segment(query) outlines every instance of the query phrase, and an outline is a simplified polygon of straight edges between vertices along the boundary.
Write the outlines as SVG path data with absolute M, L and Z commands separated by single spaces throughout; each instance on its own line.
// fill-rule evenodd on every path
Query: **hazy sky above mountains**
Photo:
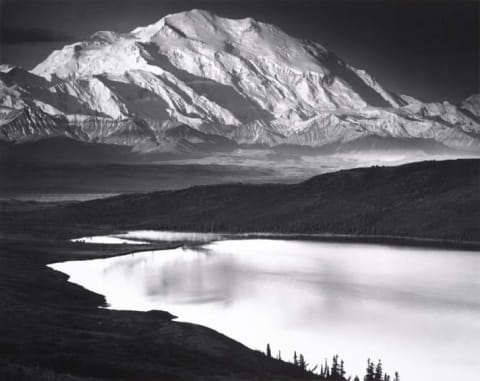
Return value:
M 447 100 L 457 102 L 474 93 L 480 92 L 479 56 L 480 30 L 479 2 L 437 1 L 289 0 L 50 0 L 0 0 L 0 62 L 19 65 L 29 69 L 42 60 L 53 50 L 71 42 L 84 39 L 99 30 L 129 31 L 135 27 L 152 23 L 167 14 L 197 8 L 205 9 L 226 17 L 239 18 L 250 16 L 258 20 L 276 24 L 291 35 L 316 41 L 333 51 L 347 62 L 372 74 L 380 83 L 394 91 L 411 95 L 424 100 Z

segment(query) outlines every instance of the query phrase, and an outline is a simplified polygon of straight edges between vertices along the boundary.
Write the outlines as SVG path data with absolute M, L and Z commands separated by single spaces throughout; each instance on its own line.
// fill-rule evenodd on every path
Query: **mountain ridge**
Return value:
M 412 97 L 394 93 L 384 88 L 365 71 L 353 68 L 320 44 L 292 37 L 273 25 L 255 21 L 251 18 L 235 20 L 217 16 L 205 11 L 193 10 L 165 16 L 157 22 L 125 33 L 106 31 L 96 32 L 87 40 L 67 45 L 51 54 L 31 71 L 3 65 L 0 71 L 0 139 L 19 142 L 56 136 L 64 136 L 82 141 L 131 146 L 139 150 L 177 150 L 165 139 L 170 129 L 185 126 L 205 135 L 227 139 L 237 144 L 263 144 L 271 147 L 284 144 L 315 147 L 353 142 L 371 136 L 399 139 L 428 139 L 455 150 L 480 153 L 480 103 L 476 94 L 457 106 L 448 103 L 424 103 Z M 35 119 L 18 119 L 18 110 L 25 110 L 39 117 Z

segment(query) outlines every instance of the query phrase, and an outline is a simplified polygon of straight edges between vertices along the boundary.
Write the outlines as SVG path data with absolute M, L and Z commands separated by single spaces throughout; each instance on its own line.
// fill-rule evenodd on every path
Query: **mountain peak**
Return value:
M 135 28 L 131 34 L 144 41 L 163 37 L 185 38 L 206 43 L 222 41 L 237 40 L 245 33 L 250 32 L 260 32 L 261 28 L 283 33 L 273 25 L 260 23 L 251 18 L 237 19 L 224 18 L 205 10 L 193 9 L 192 10 L 166 15 L 158 21 L 152 24 L 142 27 Z
M 102 31 L 93 34 L 90 39 L 68 45 L 52 53 L 28 74 L 5 67 L 0 69 L 0 80 L 9 86 L 18 85 L 15 95 L 7 88 L 0 95 L 0 106 L 6 106 L 9 121 L 17 117 L 13 106 L 20 108 L 27 104 L 57 118 L 53 122 L 68 126 L 78 139 L 92 139 L 123 144 L 157 145 L 166 136 L 165 131 L 175 125 L 184 125 L 206 135 L 220 136 L 242 144 L 287 144 L 317 146 L 335 143 L 344 143 L 368 136 L 433 139 L 443 144 L 477 150 L 480 146 L 480 124 L 477 113 L 478 103 L 476 97 L 466 101 L 461 111 L 449 104 L 428 104 L 395 94 L 385 89 L 363 70 L 357 70 L 319 44 L 290 36 L 278 27 L 249 18 L 233 19 L 218 16 L 207 11 L 196 9 L 190 11 L 166 15 L 155 23 L 135 29 L 129 33 Z M 51 134 L 57 133 L 60 129 L 50 129 Z
M 460 107 L 464 110 L 466 110 L 472 114 L 476 116 L 477 120 L 479 120 L 480 122 L 480 94 L 475 94 L 470 96 L 465 100 L 461 103 Z
M 212 24 L 217 16 L 210 12 L 205 10 L 193 9 L 192 10 L 170 14 L 163 17 L 155 23 L 145 26 L 136 28 L 130 33 L 142 39 L 150 39 L 163 28 L 170 23 L 187 26 L 193 24 L 203 25 L 208 24 Z

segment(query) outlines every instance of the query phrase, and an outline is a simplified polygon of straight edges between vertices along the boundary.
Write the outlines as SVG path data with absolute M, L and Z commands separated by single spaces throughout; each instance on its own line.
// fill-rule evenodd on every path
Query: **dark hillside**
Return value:
M 270 232 L 381 235 L 469 241 L 480 241 L 480 160 L 455 160 L 438 162 L 423 162 L 394 167 L 378 167 L 354 169 L 321 175 L 304 182 L 292 185 L 278 184 L 251 185 L 237 184 L 192 187 L 184 190 L 128 195 L 54 207 L 20 213 L 5 213 L 3 230 L 19 229 L 19 223 L 36 231 L 69 236 L 74 231 L 133 229 L 158 229 L 233 232 Z

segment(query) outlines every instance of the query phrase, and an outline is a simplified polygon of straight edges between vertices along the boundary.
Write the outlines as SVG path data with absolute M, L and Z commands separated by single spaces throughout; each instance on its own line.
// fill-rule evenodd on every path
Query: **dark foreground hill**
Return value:
M 4 213 L 3 229 L 9 231 L 27 228 L 39 234 L 47 233 L 57 236 L 67 236 L 99 230 L 106 231 L 129 229 L 159 229 L 230 232 L 323 233 L 340 234 L 429 238 L 459 241 L 480 241 L 480 160 L 467 159 L 463 160 L 421 162 L 395 167 L 377 167 L 353 169 L 321 175 L 299 184 L 273 184 L 255 185 L 235 184 L 194 187 L 182 190 L 126 195 L 105 199 L 44 208 L 40 212 L 34 208 L 27 208 L 21 213 Z

